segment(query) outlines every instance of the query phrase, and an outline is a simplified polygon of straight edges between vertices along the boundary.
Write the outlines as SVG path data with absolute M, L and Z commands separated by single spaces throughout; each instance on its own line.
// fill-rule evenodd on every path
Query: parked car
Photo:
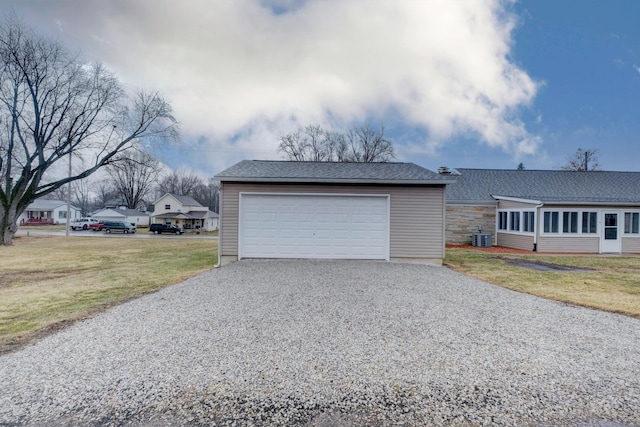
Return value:
M 174 225 L 166 224 L 151 224 L 149 230 L 149 231 L 154 233 L 155 234 L 169 233 L 176 234 L 183 234 L 184 230 Z
M 103 223 L 104 222 L 100 221 L 96 223 L 91 223 L 89 224 L 89 228 L 94 231 L 102 231 L 103 229 Z
M 112 231 L 121 232 L 125 234 L 132 233 L 136 233 L 136 227 L 129 223 L 117 221 L 104 221 L 102 225 L 103 225 L 103 229 L 105 233 L 111 233 Z
M 94 218 L 80 218 L 71 222 L 70 226 L 72 230 L 76 230 L 80 229 L 82 230 L 86 230 L 90 228 L 91 224 L 96 224 L 100 221 Z

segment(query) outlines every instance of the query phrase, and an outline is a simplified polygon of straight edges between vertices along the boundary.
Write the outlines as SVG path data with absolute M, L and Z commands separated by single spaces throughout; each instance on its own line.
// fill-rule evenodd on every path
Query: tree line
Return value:
M 106 177 L 102 179 L 85 178 L 72 183 L 70 199 L 72 204 L 81 210 L 82 214 L 86 216 L 104 207 L 113 201 L 117 201 L 117 205 L 126 207 L 130 209 L 151 210 L 154 202 L 166 193 L 189 196 L 204 206 L 215 212 L 219 212 L 219 183 L 212 178 L 204 179 L 197 174 L 183 170 L 166 171 L 161 162 L 145 151 L 141 151 L 120 156 L 106 167 Z M 68 196 L 69 186 L 62 186 L 52 193 L 49 198 L 66 201 Z

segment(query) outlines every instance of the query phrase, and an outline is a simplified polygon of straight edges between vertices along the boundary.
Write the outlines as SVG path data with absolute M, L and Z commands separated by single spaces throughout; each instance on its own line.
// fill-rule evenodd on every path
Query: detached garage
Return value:
M 337 259 L 408 259 L 441 263 L 444 255 L 445 185 L 453 182 L 448 178 L 411 163 L 347 163 L 268 161 L 252 161 L 244 160 L 215 176 L 220 182 L 220 211 L 219 264 L 223 265 L 244 258 L 314 258 Z

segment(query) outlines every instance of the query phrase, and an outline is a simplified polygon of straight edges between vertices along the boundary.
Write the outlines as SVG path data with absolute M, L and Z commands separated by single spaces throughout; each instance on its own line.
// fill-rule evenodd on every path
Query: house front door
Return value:
M 601 230 L 601 236 L 600 253 L 619 253 L 621 250 L 621 244 L 619 228 L 620 216 L 618 212 L 604 212 Z

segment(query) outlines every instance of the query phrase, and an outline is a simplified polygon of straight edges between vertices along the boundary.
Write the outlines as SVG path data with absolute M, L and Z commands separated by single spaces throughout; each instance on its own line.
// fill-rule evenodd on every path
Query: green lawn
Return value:
M 514 290 L 569 303 L 623 314 L 640 318 L 640 256 L 572 255 L 524 254 L 484 252 L 480 250 L 456 248 L 447 248 L 445 264 L 455 270 L 474 277 Z M 504 260 L 509 258 L 527 260 L 590 269 L 585 271 L 538 271 L 530 268 L 511 265 Z
M 217 262 L 217 239 L 158 239 L 43 236 L 19 237 L 14 238 L 14 245 L 0 248 L 0 353 L 17 348 L 40 336 L 76 320 L 92 315 L 109 307 L 178 282 L 212 268 Z

